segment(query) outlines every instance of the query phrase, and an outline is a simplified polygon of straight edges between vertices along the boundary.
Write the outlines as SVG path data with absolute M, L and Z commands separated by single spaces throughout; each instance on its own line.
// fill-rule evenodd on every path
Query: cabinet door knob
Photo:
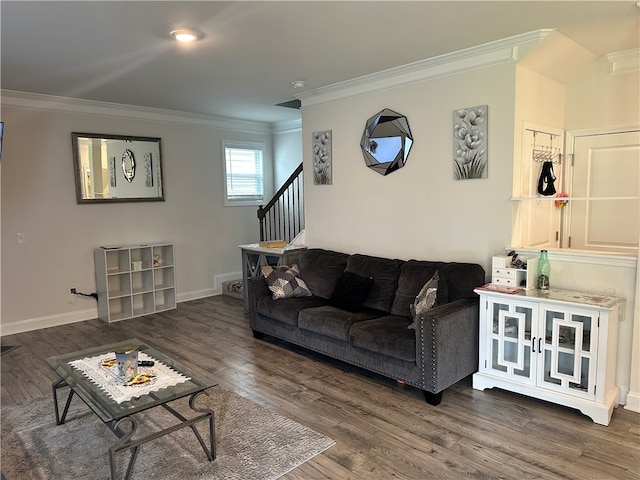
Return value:
M 535 349 L 535 345 L 536 337 L 533 337 L 532 342 L 532 353 L 536 353 Z
M 539 337 L 538 342 L 538 352 L 541 353 L 542 353 L 541 345 L 542 337 Z

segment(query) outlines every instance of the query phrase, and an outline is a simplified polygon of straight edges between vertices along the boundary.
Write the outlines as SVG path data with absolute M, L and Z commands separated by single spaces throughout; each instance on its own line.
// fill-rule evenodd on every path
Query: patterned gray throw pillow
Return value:
M 413 322 L 407 327 L 410 329 L 416 329 L 416 317 L 422 315 L 434 306 L 436 302 L 439 277 L 438 271 L 436 272 L 429 281 L 427 281 L 420 291 L 410 308 L 413 318 Z
M 268 286 L 271 291 L 274 300 L 287 298 L 311 296 L 312 295 L 306 283 L 300 278 L 297 264 L 290 266 L 263 266 L 261 270 L 267 282 Z

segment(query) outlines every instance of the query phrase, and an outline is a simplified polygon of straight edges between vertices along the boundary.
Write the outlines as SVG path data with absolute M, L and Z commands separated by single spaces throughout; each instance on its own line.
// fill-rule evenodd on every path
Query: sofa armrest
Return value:
M 424 375 L 424 383 L 428 386 L 427 390 L 433 393 L 438 393 L 476 371 L 478 367 L 479 305 L 479 299 L 463 298 L 430 310 L 425 314 L 416 319 L 416 352 L 418 364 Z
M 249 318 L 252 319 L 256 315 L 258 299 L 262 296 L 271 295 L 271 292 L 268 287 L 266 279 L 261 276 L 257 277 L 251 277 L 247 279 L 247 288 L 248 310 Z

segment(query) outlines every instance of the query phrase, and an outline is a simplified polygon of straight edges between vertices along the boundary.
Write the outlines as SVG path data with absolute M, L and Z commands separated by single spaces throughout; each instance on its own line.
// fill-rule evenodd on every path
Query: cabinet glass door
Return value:
M 532 384 L 535 380 L 531 367 L 531 350 L 532 344 L 531 340 L 532 322 L 535 316 L 535 306 L 529 304 L 512 302 L 508 303 L 502 303 L 498 301 L 489 303 L 489 312 L 492 323 L 492 329 L 489 340 L 489 348 L 491 353 L 489 369 L 492 374 L 508 377 L 517 376 L 522 381 Z
M 572 309 L 571 311 L 558 308 L 543 308 L 542 340 L 541 365 L 539 376 L 540 385 L 551 389 L 582 396 L 594 397 L 597 324 L 597 313 Z

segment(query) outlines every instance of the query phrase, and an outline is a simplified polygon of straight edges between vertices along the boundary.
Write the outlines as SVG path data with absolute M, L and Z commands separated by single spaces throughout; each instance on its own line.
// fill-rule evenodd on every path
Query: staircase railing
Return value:
M 303 164 L 301 163 L 280 188 L 266 206 L 259 206 L 257 213 L 260 225 L 260 241 L 284 240 L 288 243 L 304 229 L 303 170 Z

